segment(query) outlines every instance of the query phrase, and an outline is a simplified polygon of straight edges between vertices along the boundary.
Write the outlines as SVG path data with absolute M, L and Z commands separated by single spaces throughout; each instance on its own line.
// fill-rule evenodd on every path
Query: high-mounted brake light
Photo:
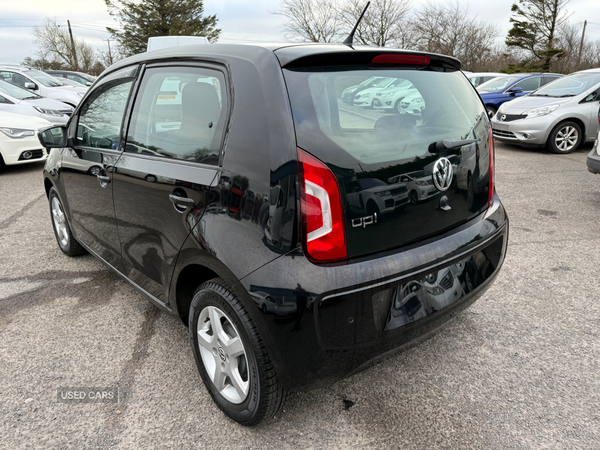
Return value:
M 416 55 L 406 55 L 386 54 L 375 56 L 372 61 L 373 64 L 395 64 L 418 65 L 429 65 L 431 61 L 429 57 Z
M 326 165 L 298 147 L 299 174 L 301 205 L 303 242 L 307 257 L 311 260 L 317 262 L 329 262 L 343 260 L 348 258 L 343 212 L 340 191 L 335 175 Z
M 489 137 L 489 179 L 488 202 L 488 207 L 492 205 L 493 199 L 494 190 L 495 182 L 495 156 L 494 143 L 492 131 L 490 126 Z

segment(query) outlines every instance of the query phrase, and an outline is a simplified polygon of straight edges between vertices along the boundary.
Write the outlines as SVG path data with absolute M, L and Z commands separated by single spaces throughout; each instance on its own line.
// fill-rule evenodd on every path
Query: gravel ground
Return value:
M 47 202 L 41 183 L 40 164 L 8 169 L 0 175 L 0 428 L 0 448 L 99 449 L 160 448 L 252 449 L 321 448 L 360 449 L 600 449 L 600 289 L 596 276 L 600 262 L 600 178 L 588 173 L 584 164 L 590 145 L 570 155 L 561 156 L 497 144 L 497 190 L 511 218 L 511 233 L 507 259 L 497 281 L 481 300 L 427 341 L 327 389 L 292 394 L 283 412 L 271 422 L 250 430 L 228 420 L 212 402 L 197 373 L 185 329 L 177 319 L 160 311 L 90 255 L 69 259 L 58 250 L 50 223 Z M 133 392 L 126 402 L 118 404 L 68 404 L 56 402 L 58 386 L 109 387 L 119 385 Z

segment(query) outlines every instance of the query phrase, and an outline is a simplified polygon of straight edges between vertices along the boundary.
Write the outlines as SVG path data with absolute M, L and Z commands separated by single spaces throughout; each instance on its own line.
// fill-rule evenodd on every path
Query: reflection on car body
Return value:
M 400 183 L 387 184 L 378 179 L 370 178 L 368 179 L 360 179 L 352 181 L 346 185 L 348 205 L 352 212 L 360 214 L 386 214 L 404 206 L 408 203 L 408 190 L 406 184 Z
M 421 201 L 423 201 L 435 195 L 439 192 L 433 183 L 432 177 L 432 173 L 424 170 L 391 177 L 388 181 L 390 184 L 400 182 L 405 184 L 409 192 L 409 201 L 414 205 Z

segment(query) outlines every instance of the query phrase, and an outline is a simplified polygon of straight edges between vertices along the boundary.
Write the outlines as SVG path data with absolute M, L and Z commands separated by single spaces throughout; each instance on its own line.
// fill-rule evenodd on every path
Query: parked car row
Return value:
M 600 69 L 591 69 L 566 76 L 552 73 L 523 73 L 510 75 L 495 73 L 482 73 L 466 74 L 467 78 L 476 87 L 492 123 L 494 139 L 527 147 L 545 146 L 551 151 L 559 154 L 572 152 L 585 142 L 594 141 L 599 130 L 598 114 L 600 107 Z M 419 90 L 408 81 L 401 78 L 380 78 L 372 77 L 363 84 L 345 89 L 342 98 L 343 102 L 374 109 L 389 110 L 421 118 L 427 106 Z M 353 97 L 348 94 L 354 92 Z
M 570 153 L 579 147 L 582 143 L 595 140 L 599 129 L 598 115 L 600 107 L 600 69 L 591 69 L 574 73 L 564 77 L 556 75 L 544 74 L 536 76 L 530 76 L 522 80 L 513 80 L 513 76 L 495 79 L 482 85 L 478 89 L 484 102 L 489 101 L 491 96 L 510 95 L 513 99 L 501 102 L 497 111 L 488 110 L 492 124 L 494 138 L 501 141 L 528 147 L 544 146 L 552 152 L 562 154 Z M 541 87 L 524 96 L 525 88 L 536 87 L 530 82 L 536 77 L 535 83 L 543 83 Z M 494 94 L 491 87 L 496 88 Z
M 79 102 L 95 78 L 78 72 L 62 71 L 50 71 L 46 72 L 18 65 L 0 65 L 0 170 L 6 165 L 23 164 L 46 159 L 47 154 L 35 136 L 38 129 L 54 125 L 65 125 Z

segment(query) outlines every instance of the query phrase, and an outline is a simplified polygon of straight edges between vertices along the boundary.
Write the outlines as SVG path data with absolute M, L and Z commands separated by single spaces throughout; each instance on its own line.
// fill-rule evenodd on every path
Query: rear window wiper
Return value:
M 450 150 L 455 148 L 460 147 L 481 141 L 478 139 L 471 139 L 455 141 L 451 141 L 444 139 L 433 143 L 429 145 L 429 150 L 428 148 L 429 153 L 438 153 L 442 151 Z

